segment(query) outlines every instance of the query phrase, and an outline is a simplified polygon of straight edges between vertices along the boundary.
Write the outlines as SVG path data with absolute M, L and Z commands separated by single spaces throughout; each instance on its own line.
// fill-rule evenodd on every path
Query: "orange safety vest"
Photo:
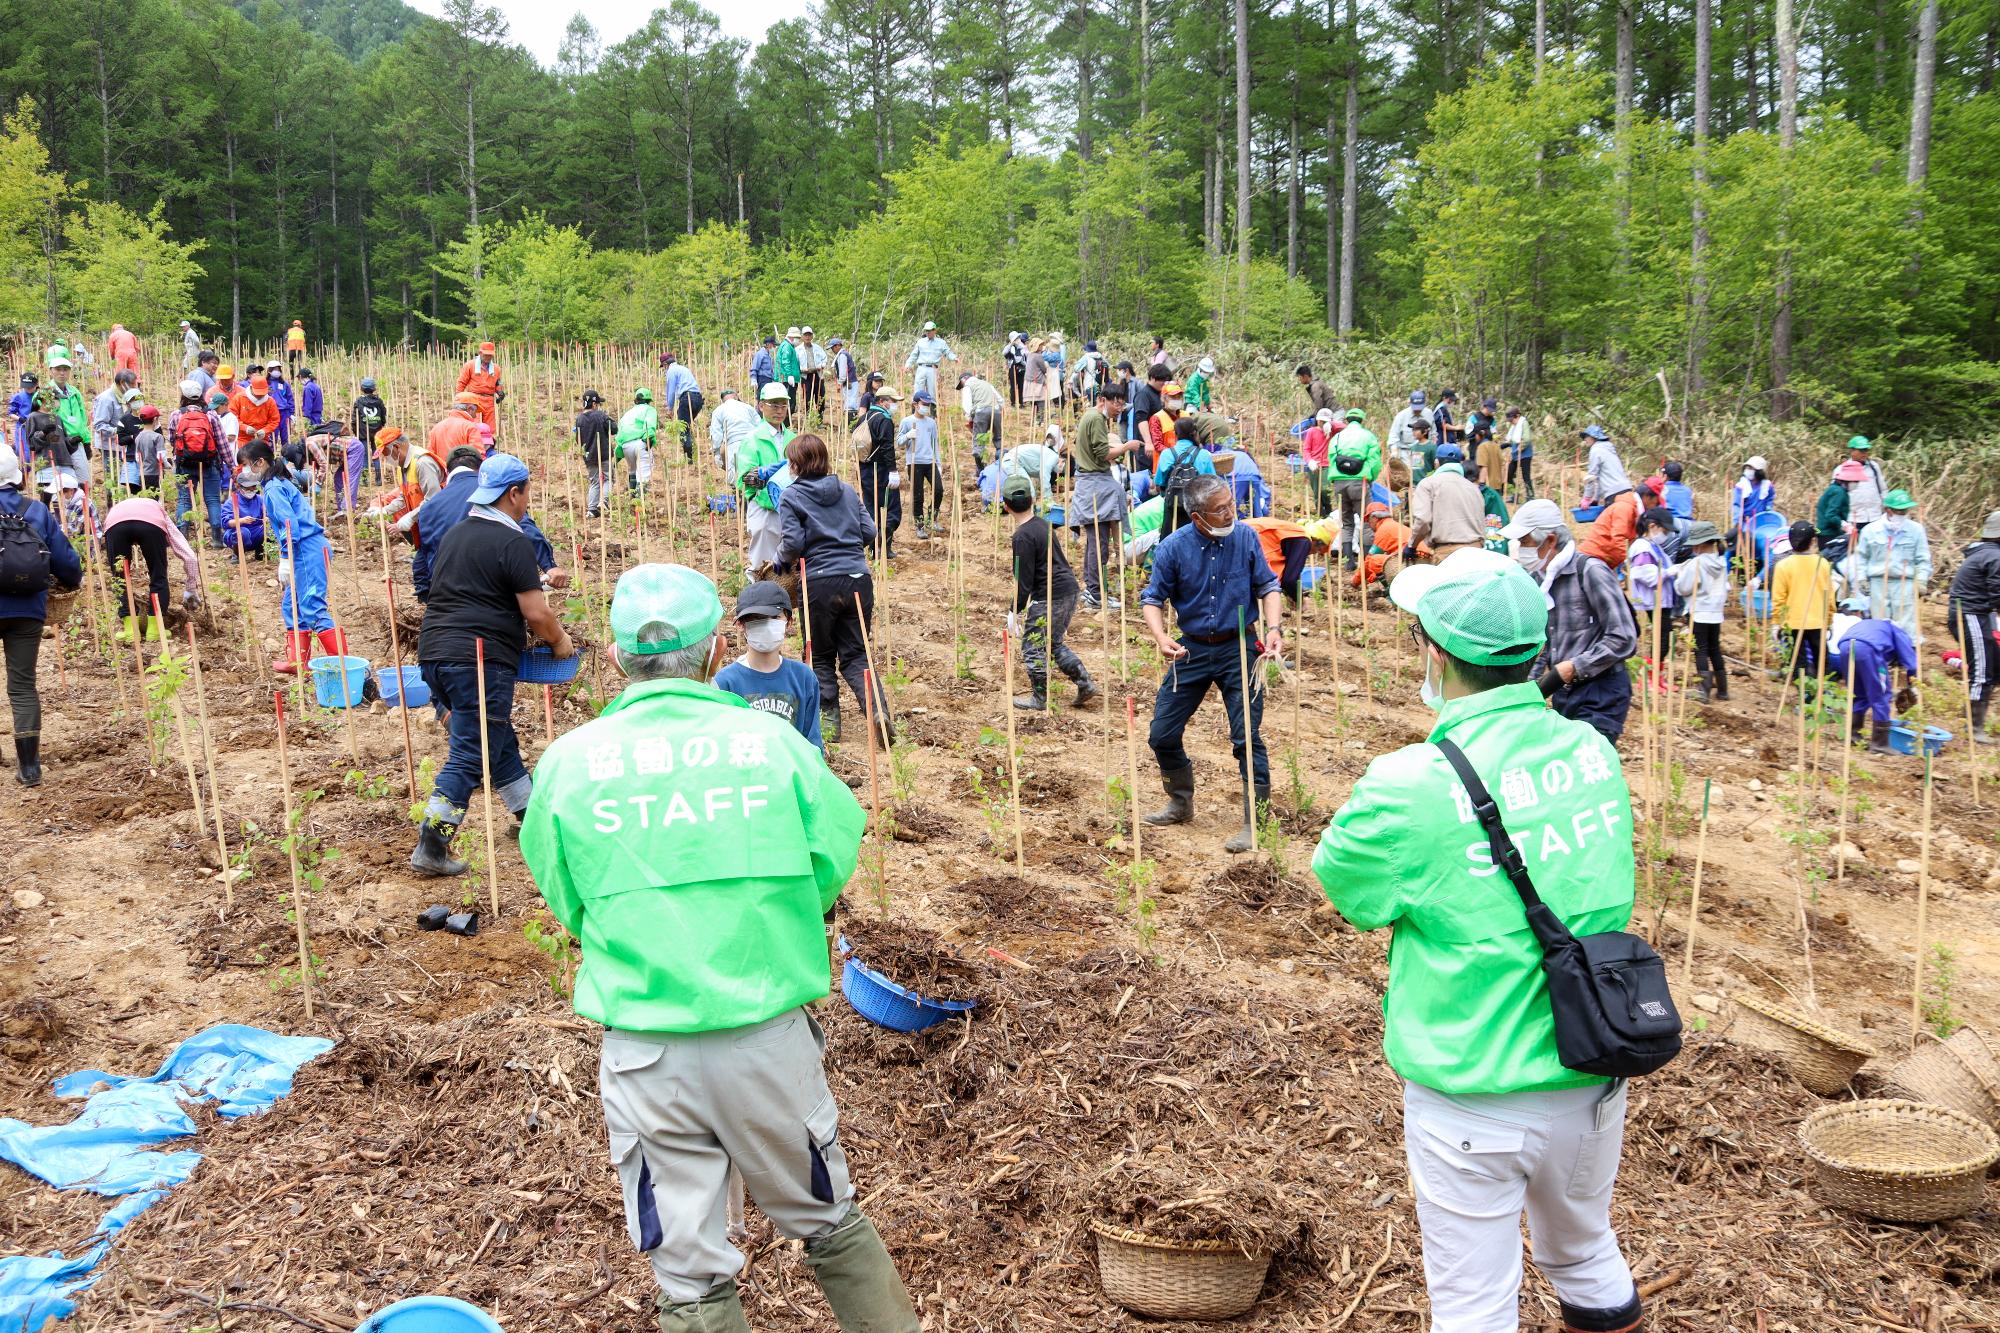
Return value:
M 1249 519 L 1246 524 L 1257 536 L 1270 569 L 1274 575 L 1282 574 L 1285 563 L 1282 547 L 1284 541 L 1309 536 L 1303 526 L 1292 521 L 1272 518 Z
M 306 346 L 306 338 L 305 331 L 300 327 L 292 327 L 286 333 L 286 346 L 289 351 L 303 351 Z

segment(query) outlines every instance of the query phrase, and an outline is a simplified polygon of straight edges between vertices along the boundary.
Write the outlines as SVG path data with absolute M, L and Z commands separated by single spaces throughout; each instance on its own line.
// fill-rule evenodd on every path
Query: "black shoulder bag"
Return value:
M 1559 1058 L 1566 1069 L 1620 1080 L 1649 1074 L 1664 1066 L 1680 1051 L 1682 1023 L 1671 997 L 1663 960 L 1642 938 L 1623 931 L 1576 937 L 1539 897 L 1491 796 L 1462 751 L 1447 739 L 1436 743 L 1470 795 L 1476 813 L 1488 837 L 1494 863 L 1504 871 L 1523 901 L 1529 925 L 1542 948 Z

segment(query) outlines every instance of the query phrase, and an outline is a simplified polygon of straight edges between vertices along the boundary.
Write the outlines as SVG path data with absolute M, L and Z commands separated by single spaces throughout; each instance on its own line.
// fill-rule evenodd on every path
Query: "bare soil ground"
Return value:
M 974 1017 L 910 1038 L 871 1028 L 836 995 L 820 1006 L 855 1179 L 935 1330 L 1135 1328 L 1097 1288 L 1091 1219 L 1271 1247 L 1278 1257 L 1251 1328 L 1420 1330 L 1424 1306 L 1418 1240 L 1401 1148 L 1400 1088 L 1379 1054 L 1387 939 L 1356 934 L 1332 915 L 1307 867 L 1313 840 L 1371 756 L 1426 734 L 1407 642 L 1377 604 L 1365 649 L 1348 602 L 1337 689 L 1323 609 L 1310 623 L 1300 682 L 1276 690 L 1266 720 L 1285 835 L 1279 854 L 1230 859 L 1219 850 L 1241 811 L 1219 705 L 1205 704 L 1192 729 L 1200 815 L 1194 825 L 1145 834 L 1153 909 L 1141 913 L 1126 876 L 1124 687 L 1097 621 L 1077 625 L 1074 642 L 1112 692 L 1112 711 L 1018 719 L 1027 864 L 1014 866 L 998 644 L 1005 589 L 982 554 L 967 579 L 972 680 L 958 678 L 944 544 L 907 542 L 874 634 L 909 745 L 876 775 L 895 824 L 880 869 L 866 851 L 842 923 L 911 980 L 970 988 Z M 203 637 L 207 703 L 233 853 L 248 819 L 262 830 L 225 912 L 213 831 L 197 821 L 173 743 L 156 764 L 132 704 L 131 656 L 94 658 L 79 610 L 61 675 L 45 654 L 47 785 L 0 805 L 0 1113 L 46 1123 L 73 1114 L 47 1092 L 51 1078 L 83 1066 L 148 1071 L 179 1039 L 220 1020 L 338 1038 L 272 1112 L 233 1123 L 202 1117 L 196 1176 L 129 1228 L 72 1322 L 79 1330 L 342 1329 L 404 1295 L 443 1291 L 491 1308 L 513 1333 L 650 1327 L 651 1277 L 627 1237 L 595 1094 L 596 1028 L 573 1018 L 524 926 L 545 917 L 512 840 L 497 837 L 500 907 L 470 939 L 414 931 L 416 912 L 460 891 L 411 877 L 402 733 L 395 713 L 357 712 L 350 737 L 339 714 L 308 709 L 289 734 L 294 784 L 317 792 L 306 829 L 329 855 L 305 907 L 323 970 L 313 1022 L 280 969 L 295 965 L 273 712 L 232 612 Z M 1835 833 L 1834 792 L 1801 814 L 1792 797 L 1796 723 L 1773 720 L 1776 686 L 1742 670 L 1731 703 L 1691 707 L 1674 744 L 1683 795 L 1639 922 L 1680 970 L 1703 784 L 1713 782 L 1695 978 L 1679 999 L 1699 1026 L 1680 1061 L 1635 1087 L 1615 1218 L 1661 1330 L 2000 1329 L 2000 1205 L 1941 1226 L 1884 1226 L 1822 1208 L 1808 1196 L 1796 1124 L 1820 1103 L 1762 1053 L 1731 1042 L 1729 991 L 1807 995 L 1797 902 L 1808 899 L 1815 995 L 1833 1017 L 1893 1054 L 1907 1048 L 1917 880 L 1897 863 L 1921 858 L 1922 765 L 1857 757 L 1848 836 L 1867 856 L 1835 881 L 1830 846 L 1808 839 L 1813 873 L 1801 884 L 1788 828 Z M 2000 880 L 1992 876 L 2000 778 L 1989 766 L 1975 806 L 1961 744 L 1935 768 L 1929 934 L 1953 949 L 1955 1014 L 2000 1029 Z M 759 1329 L 824 1329 L 831 1322 L 797 1252 L 753 1213 L 745 1296 Z M 74 1248 L 104 1206 L 0 1169 L 0 1245 L 12 1253 Z M 390 657 L 378 549 L 364 538 L 356 578 L 343 551 L 333 591 L 360 654 Z M 1157 671 L 1132 650 L 1142 809 L 1158 786 L 1143 741 Z M 544 743 L 543 699 L 524 687 L 514 717 L 532 759 Z M 832 762 L 867 798 L 869 758 L 857 725 Z M 1554 1328 L 1553 1294 L 1530 1267 L 1524 1327 Z M 443 734 L 421 713 L 412 724 L 418 757 L 443 758 Z M 556 695 L 557 730 L 587 717 L 585 700 Z M 276 599 L 259 572 L 252 602 L 267 635 Z M 1642 775 L 1636 711 L 1627 776 Z M 585 580 L 606 586 L 587 546 Z M 583 680 L 609 692 L 596 659 Z

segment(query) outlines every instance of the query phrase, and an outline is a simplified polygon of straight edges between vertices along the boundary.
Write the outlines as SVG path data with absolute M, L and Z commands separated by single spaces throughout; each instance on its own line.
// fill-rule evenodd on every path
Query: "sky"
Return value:
M 510 21 L 510 41 L 529 50 L 544 67 L 553 65 L 568 21 L 579 10 L 597 28 L 603 45 L 608 48 L 638 29 L 656 8 L 664 7 L 649 0 L 490 0 Z M 719 15 L 723 35 L 747 39 L 753 47 L 776 22 L 805 15 L 809 0 L 759 0 L 755 4 L 739 0 L 722 0 L 704 6 Z M 443 10 L 440 0 L 408 0 L 414 9 L 436 16 Z

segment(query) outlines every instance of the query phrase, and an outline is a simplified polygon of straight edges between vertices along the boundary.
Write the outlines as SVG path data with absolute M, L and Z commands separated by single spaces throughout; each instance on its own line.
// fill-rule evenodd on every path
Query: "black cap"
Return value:
M 1812 521 L 1802 519 L 1792 523 L 1789 532 L 1790 543 L 1794 550 L 1802 551 L 1808 549 L 1816 536 L 1816 527 Z
M 774 334 L 768 334 L 763 337 L 763 345 L 770 346 L 774 346 L 778 340 Z
M 1655 506 L 1644 511 L 1641 520 L 1642 526 L 1651 524 L 1670 532 L 1677 530 L 1677 516 L 1669 509 L 1664 506 Z
M 792 611 L 792 600 L 783 586 L 771 580 L 759 580 L 746 585 L 738 597 L 735 614 L 738 621 L 755 617 L 789 617 Z
M 20 386 L 24 389 L 32 389 L 38 387 L 39 383 L 38 377 L 32 373 L 23 373 L 20 377 Z

